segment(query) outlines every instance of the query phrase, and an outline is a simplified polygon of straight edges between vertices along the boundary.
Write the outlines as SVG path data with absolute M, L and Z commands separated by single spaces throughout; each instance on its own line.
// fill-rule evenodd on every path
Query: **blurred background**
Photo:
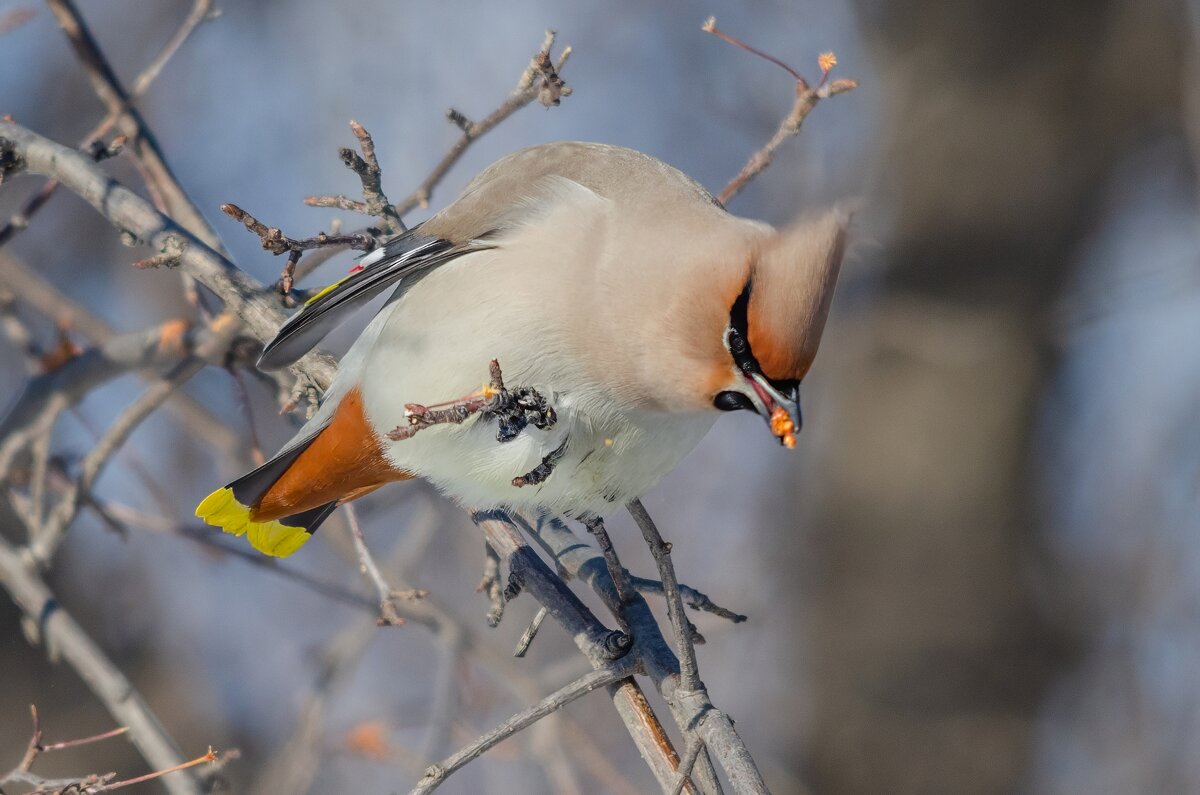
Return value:
M 392 198 L 412 190 L 457 136 L 446 108 L 479 118 L 500 104 L 550 26 L 575 50 L 563 76 L 575 92 L 558 109 L 526 108 L 475 145 L 432 200 L 436 210 L 497 156 L 537 142 L 578 138 L 631 146 L 671 162 L 716 192 L 772 133 L 794 96 L 788 75 L 699 31 L 705 17 L 815 78 L 817 53 L 831 49 L 861 89 L 821 104 L 769 169 L 729 209 L 782 225 L 804 210 L 856 195 L 865 201 L 820 357 L 805 386 L 806 427 L 795 455 L 772 444 L 754 417 L 725 417 L 689 459 L 644 501 L 674 545 L 680 578 L 751 619 L 737 626 L 700 613 L 700 669 L 716 703 L 732 715 L 776 793 L 1200 793 L 1200 226 L 1195 185 L 1200 147 L 1200 4 L 1194 0 L 1045 0 L 606 3 L 220 0 L 221 17 L 201 27 L 139 103 L 179 177 L 245 271 L 272 282 L 282 265 L 216 208 L 233 201 L 297 238 L 328 227 L 335 213 L 302 206 L 304 195 L 357 191 L 335 154 L 355 117 L 372 131 Z M 485 600 L 475 593 L 483 545 L 461 515 L 418 485 L 393 486 L 361 503 L 368 540 L 453 616 L 471 653 L 457 654 L 419 625 L 372 632 L 370 614 L 170 532 L 208 491 L 248 467 L 252 427 L 269 452 L 292 433 L 270 390 L 210 369 L 187 387 L 244 441 L 219 453 L 160 411 L 110 465 L 96 492 L 144 518 L 124 539 L 87 512 L 75 524 L 50 579 L 59 598 L 128 673 L 187 753 L 238 746 L 243 757 L 224 770 L 233 792 L 406 792 L 430 749 L 451 750 L 587 668 L 565 636 L 548 625 L 524 662 L 506 659 L 535 607 L 518 599 L 496 630 L 484 625 Z M 5 249 L 122 331 L 191 314 L 174 273 L 130 269 L 134 253 L 79 199 L 63 194 Z M 647 792 L 654 785 L 605 697 L 597 694 L 570 706 L 550 730 L 524 734 L 449 780 L 445 792 Z M 32 0 L 2 0 L 0 13 L 28 5 L 34 18 L 0 37 L 0 112 L 60 142 L 76 142 L 104 116 L 52 15 Z M 37 702 L 50 740 L 100 732 L 113 724 L 79 681 L 22 638 L 17 610 L 0 601 L 0 769 L 17 763 L 29 736 L 27 704 Z M 120 76 L 131 81 L 189 9 L 185 0 L 79 0 Z M 143 387 L 131 376 L 100 389 L 59 424 L 53 451 L 71 462 Z M 362 592 L 340 520 L 288 564 L 292 570 Z M 45 757 L 43 774 L 141 769 L 132 748 L 118 741 Z M 624 561 L 645 576 L 654 566 L 625 516 L 611 528 Z M 0 394 L 11 401 L 28 375 L 22 353 L 0 343 Z M 27 177 L 0 188 L 0 217 L 10 215 L 39 184 Z M 331 688 L 319 684 L 331 651 L 350 648 Z M 53 322 L 21 306 L 19 315 L 47 342 Z M 340 256 L 309 282 L 333 281 L 351 264 Z M 564 743 L 575 771 L 546 762 Z M 137 175 L 119 158 L 109 168 L 130 185 Z M 327 346 L 342 351 L 358 329 L 345 328 Z M 0 510 L 0 533 L 19 538 L 10 514 Z M 429 723 L 450 716 L 444 738 L 430 738 Z

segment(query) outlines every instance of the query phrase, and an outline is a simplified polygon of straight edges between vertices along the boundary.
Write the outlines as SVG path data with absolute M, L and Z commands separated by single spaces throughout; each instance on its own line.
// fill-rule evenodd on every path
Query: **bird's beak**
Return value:
M 750 397 L 756 410 L 768 423 L 772 433 L 785 447 L 794 448 L 796 435 L 801 430 L 802 416 L 799 401 L 799 385 L 785 393 L 773 386 L 767 378 L 760 373 L 742 373 L 751 388 Z

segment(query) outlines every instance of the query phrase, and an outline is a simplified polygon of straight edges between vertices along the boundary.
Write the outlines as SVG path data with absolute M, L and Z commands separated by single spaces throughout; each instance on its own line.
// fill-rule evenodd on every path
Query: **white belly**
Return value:
M 387 454 L 395 466 L 420 475 L 463 504 L 472 507 L 532 507 L 575 516 L 587 513 L 602 515 L 649 490 L 689 452 L 712 425 L 713 417 L 707 414 L 654 416 L 646 414 L 611 413 L 600 419 L 586 415 L 560 394 L 550 397 L 558 415 L 556 425 L 543 431 L 529 426 L 515 439 L 502 443 L 496 440 L 497 423 L 477 416 L 460 426 L 435 426 L 403 441 L 388 441 Z M 519 487 L 513 485 L 513 479 L 530 473 L 550 454 L 562 447 L 562 454 L 553 461 L 551 474 L 541 483 Z
M 569 322 L 569 306 L 564 319 L 547 318 L 545 306 L 511 307 L 497 313 L 498 296 L 493 286 L 480 279 L 480 265 L 444 266 L 417 284 L 404 298 L 383 310 L 365 336 L 360 384 L 370 423 L 384 432 L 406 424 L 405 403 L 434 404 L 458 398 L 480 389 L 487 379 L 489 360 L 499 360 L 507 387 L 534 387 L 550 400 L 557 413 L 557 424 L 543 431 L 530 426 L 505 444 L 496 440 L 497 423 L 475 416 L 461 425 L 433 426 L 401 441 L 385 440 L 386 454 L 395 467 L 426 479 L 469 507 L 536 507 L 557 513 L 602 515 L 649 490 L 695 446 L 715 421 L 716 412 L 675 412 L 620 405 L 610 392 L 581 366 L 568 341 L 555 334 L 555 323 Z M 566 442 L 546 481 L 520 488 L 512 480 L 530 472 Z M 431 309 L 455 305 L 452 315 Z M 450 293 L 456 301 L 430 299 Z M 490 276 L 505 278 L 493 264 Z

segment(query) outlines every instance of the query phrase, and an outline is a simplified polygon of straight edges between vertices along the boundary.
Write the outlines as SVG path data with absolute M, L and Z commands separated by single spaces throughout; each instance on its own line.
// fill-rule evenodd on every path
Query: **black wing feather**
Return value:
M 368 255 L 370 263 L 360 271 L 324 289 L 306 303 L 302 309 L 287 320 L 275 337 L 264 349 L 257 364 L 260 368 L 269 370 L 282 368 L 296 361 L 314 347 L 354 309 L 360 307 L 389 287 L 407 276 L 434 268 L 464 254 L 488 248 L 488 244 L 473 242 L 458 244 L 433 236 L 421 234 L 419 226 L 384 245 L 382 252 Z

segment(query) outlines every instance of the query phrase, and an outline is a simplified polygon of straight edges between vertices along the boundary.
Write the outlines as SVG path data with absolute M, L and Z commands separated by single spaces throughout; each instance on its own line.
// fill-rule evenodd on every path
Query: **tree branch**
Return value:
M 262 340 L 271 339 L 285 318 L 282 311 L 264 287 L 170 218 L 159 212 L 139 196 L 113 180 L 76 152 L 51 141 L 12 122 L 0 121 L 0 144 L 8 145 L 14 160 L 9 169 L 19 166 L 30 172 L 59 179 L 67 188 L 78 194 L 119 229 L 160 252 L 182 240 L 184 245 L 178 259 L 180 267 L 214 292 L 242 320 L 253 335 Z M 332 380 L 334 368 L 329 358 L 310 352 L 293 368 L 323 390 Z
M 151 768 L 162 770 L 180 765 L 185 761 L 177 746 L 132 684 L 65 610 L 38 576 L 26 565 L 18 551 L 0 537 L 0 585 L 21 610 L 36 634 L 32 640 L 41 644 L 51 656 L 61 658 L 74 669 L 119 724 L 127 726 L 130 739 Z M 190 772 L 165 778 L 162 783 L 172 795 L 199 795 L 203 790 L 199 779 Z
M 133 96 L 125 90 L 72 0 L 45 0 L 63 30 L 89 78 L 95 92 L 112 116 L 116 117 L 114 124 L 129 140 L 129 152 L 142 173 L 149 189 L 160 209 L 168 213 L 183 227 L 214 249 L 220 251 L 220 239 L 185 193 L 168 164 L 156 140 L 141 114 L 133 103 Z M 183 26 L 188 34 L 212 10 L 209 1 L 194 4 L 189 20 L 195 18 L 196 22 Z M 152 74 L 144 82 L 147 87 L 153 79 Z M 162 59 L 164 64 L 173 50 Z M 186 38 L 185 34 L 179 41 L 179 45 Z
M 7 252 L 0 250 L 0 281 L 10 286 L 18 298 L 46 317 L 52 319 L 69 318 L 71 329 L 100 345 L 106 344 L 119 334 L 117 330 L 82 304 L 69 297 L 31 268 Z M 193 435 L 210 443 L 226 456 L 233 456 L 243 449 L 243 437 L 230 428 L 224 418 L 219 420 L 208 408 L 183 392 L 176 392 L 167 406 Z M 160 380 L 158 374 L 138 371 L 154 384 Z
M 65 533 L 77 514 L 84 498 L 111 457 L 125 442 L 135 429 L 177 389 L 206 365 L 222 357 L 239 326 L 234 318 L 226 313 L 218 317 L 210 328 L 211 336 L 194 354 L 184 359 L 164 381 L 150 388 L 121 414 L 106 433 L 83 459 L 77 480 L 59 501 L 43 526 L 36 529 L 36 534 L 27 549 L 30 560 L 39 566 L 46 566 L 62 542 Z

